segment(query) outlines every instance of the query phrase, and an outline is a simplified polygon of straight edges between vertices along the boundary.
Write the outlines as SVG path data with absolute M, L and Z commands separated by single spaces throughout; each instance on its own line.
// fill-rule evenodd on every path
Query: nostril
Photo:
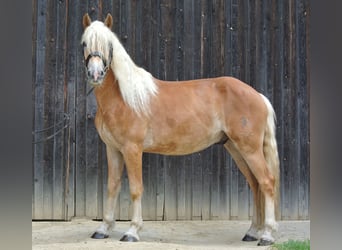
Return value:
M 88 77 L 91 77 L 91 71 L 88 71 L 87 73 Z
M 100 73 L 101 77 L 102 76 L 104 75 L 104 71 L 101 70 Z

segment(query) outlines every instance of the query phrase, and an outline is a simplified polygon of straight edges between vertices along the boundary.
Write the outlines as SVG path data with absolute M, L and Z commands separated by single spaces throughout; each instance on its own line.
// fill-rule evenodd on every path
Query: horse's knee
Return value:
M 119 189 L 120 191 L 121 185 L 121 179 L 120 181 L 114 182 L 109 182 L 107 185 L 107 190 L 109 195 L 114 195 L 116 194 Z
M 269 177 L 269 178 L 260 183 L 259 184 L 261 189 L 264 194 L 268 194 L 269 195 L 272 197 L 274 196 L 275 192 L 275 178 L 272 176 Z
M 143 193 L 131 193 L 131 199 L 134 201 L 141 198 L 142 194 Z
M 143 193 L 143 186 L 138 185 L 138 186 L 131 187 L 130 190 L 131 199 L 134 201 L 138 199 L 141 199 L 141 197 Z

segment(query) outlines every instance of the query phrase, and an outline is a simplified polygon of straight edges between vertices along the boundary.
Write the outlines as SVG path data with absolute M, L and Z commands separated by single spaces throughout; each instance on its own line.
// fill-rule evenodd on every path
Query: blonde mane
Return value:
M 150 101 L 151 97 L 156 95 L 158 91 L 157 87 L 153 79 L 151 74 L 142 68 L 135 65 L 135 64 L 127 53 L 117 37 L 109 28 L 105 26 L 103 22 L 98 21 L 94 21 L 86 28 L 82 37 L 81 42 L 86 44 L 86 48 L 91 52 L 97 51 L 102 53 L 106 60 L 109 61 L 110 49 L 112 49 L 112 56 L 111 67 L 118 82 L 121 94 L 125 103 L 139 115 L 143 114 L 147 116 L 150 112 Z

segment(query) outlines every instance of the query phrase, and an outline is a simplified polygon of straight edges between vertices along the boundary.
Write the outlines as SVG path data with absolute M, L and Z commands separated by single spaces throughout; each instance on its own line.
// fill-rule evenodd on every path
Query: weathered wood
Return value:
M 33 128 L 37 130 L 52 127 L 49 131 L 34 134 L 34 140 L 39 141 L 58 131 L 58 125 L 66 112 L 70 117 L 69 126 L 46 142 L 33 144 L 33 176 L 32 219 L 45 219 L 67 220 L 74 216 L 85 216 L 95 219 L 102 219 L 103 200 L 106 195 L 107 165 L 104 145 L 100 140 L 94 126 L 96 102 L 92 93 L 87 96 L 90 87 L 85 83 L 84 61 L 80 44 L 80 38 L 83 31 L 81 19 L 84 13 L 88 12 L 92 19 L 102 19 L 110 12 L 113 17 L 113 29 L 134 61 L 160 79 L 175 80 L 231 75 L 241 79 L 269 97 L 277 113 L 277 136 L 281 167 L 281 219 L 309 219 L 309 207 L 309 109 L 308 28 L 309 0 L 292 1 L 246 0 L 241 1 L 231 0 L 208 1 L 182 0 L 168 1 L 164 0 L 128 1 L 115 0 L 107 1 L 52 1 L 34 0 L 33 5 L 33 69 L 32 80 L 34 105 Z M 252 214 L 253 199 L 246 181 L 231 158 L 219 144 L 190 156 L 173 157 L 148 154 L 143 156 L 143 175 L 145 191 L 143 198 L 143 217 L 148 220 L 203 219 L 248 219 Z M 124 171 L 121 193 L 118 200 L 117 219 L 128 220 L 132 214 L 127 175 Z

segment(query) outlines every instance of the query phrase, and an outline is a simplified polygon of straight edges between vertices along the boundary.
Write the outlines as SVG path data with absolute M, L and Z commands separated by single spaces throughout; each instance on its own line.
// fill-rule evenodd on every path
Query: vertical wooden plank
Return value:
M 153 166 L 150 164 L 153 162 L 150 158 L 151 154 L 144 154 L 143 157 L 143 174 L 144 192 L 142 200 L 142 205 L 143 219 L 146 220 L 156 220 L 156 185 L 154 184 L 156 180 L 156 176 L 155 172 L 152 171 Z
M 98 205 L 97 218 L 102 220 L 103 216 L 103 210 L 105 205 L 107 194 L 107 183 L 108 183 L 107 179 L 108 175 L 107 160 L 106 149 L 106 145 L 101 141 L 99 144 L 99 167 L 98 165 L 99 171 L 99 176 L 98 187 L 99 193 L 97 199 L 98 197 Z M 116 206 L 114 214 L 115 218 L 117 218 L 118 213 L 116 209 L 118 208 Z
M 151 29 L 150 46 L 148 46 L 148 49 L 151 53 L 151 65 L 149 65 L 148 69 L 149 69 L 152 75 L 160 79 L 161 70 L 160 69 L 161 66 L 160 61 L 160 54 L 162 53 L 161 42 L 161 21 L 160 4 L 160 0 L 155 0 L 157 1 L 151 1 L 151 7 L 153 11 L 151 13 Z
M 112 30 L 113 30 L 115 34 L 117 34 L 119 38 L 120 32 L 120 0 L 112 0 L 112 7 L 111 12 L 113 19 L 113 26 Z M 106 1 L 104 2 L 108 2 L 110 1 Z
M 102 0 L 100 1 L 101 5 L 102 20 L 106 17 L 108 13 L 112 15 L 113 19 L 116 17 L 114 17 L 113 8 L 114 4 L 112 3 L 115 1 L 111 0 L 111 1 Z
M 37 66 L 37 60 L 36 56 L 37 52 L 37 18 L 37 1 L 33 1 L 32 6 L 32 61 L 32 97 L 34 104 L 33 102 L 32 117 L 33 117 L 32 122 L 32 129 L 33 127 L 32 136 L 32 140 L 34 143 L 35 139 L 35 135 L 34 133 L 35 127 L 35 112 L 36 102 L 35 95 L 36 75 L 37 69 L 36 64 Z M 31 212 L 32 219 L 34 219 L 36 214 L 35 203 L 35 190 L 36 174 L 35 176 L 36 169 L 35 146 L 33 143 L 32 147 L 32 175 L 33 179 L 31 184 L 32 192 L 31 203 L 32 201 L 31 207 L 32 211 Z
M 239 171 L 235 163 L 231 158 L 231 163 L 232 165 L 230 175 L 230 184 L 231 182 L 230 191 L 230 199 L 231 197 L 230 204 L 230 219 L 234 220 L 238 219 L 239 212 L 238 193 L 238 181 Z
M 121 220 L 129 220 L 130 218 L 131 210 L 130 212 L 131 206 L 129 205 L 131 205 L 128 179 L 127 172 L 128 171 L 124 170 L 122 178 L 122 186 L 120 194 L 118 198 L 119 202 L 119 210 L 118 219 Z
M 100 152 L 99 144 L 101 143 L 94 125 L 94 120 L 96 111 L 96 101 L 94 96 L 90 95 L 87 99 L 86 108 L 86 120 L 85 124 L 86 128 L 86 135 L 85 142 L 86 146 L 85 151 L 85 158 L 86 162 L 85 169 L 85 194 L 86 198 L 85 211 L 86 216 L 93 218 L 97 218 L 98 202 L 98 195 L 103 195 L 99 191 L 99 173 L 100 169 L 99 160 L 99 150 Z
M 194 28 L 195 25 L 194 20 L 194 4 L 196 4 L 192 1 L 185 1 L 183 4 L 182 8 L 183 16 L 183 26 L 181 32 L 183 33 L 182 37 L 183 43 L 183 51 L 182 60 L 184 69 L 182 78 L 185 80 L 194 79 L 194 62 L 196 50 L 195 52 L 194 47 L 194 40 L 196 36 Z
M 77 48 L 70 37 L 74 36 L 76 30 L 76 26 L 70 15 L 70 7 L 69 2 L 65 2 L 65 22 L 64 26 L 65 32 L 65 39 L 63 48 L 65 53 L 64 60 L 65 66 L 63 83 L 65 103 L 65 110 L 70 115 L 69 126 L 67 133 L 65 133 L 65 142 L 67 142 L 65 149 L 66 162 L 65 167 L 65 189 L 66 211 L 66 219 L 70 220 L 72 217 L 76 216 L 76 210 L 75 197 L 77 192 L 76 187 L 76 158 L 77 160 L 76 151 L 76 112 L 77 114 L 76 105 L 76 83 L 75 70 L 76 64 L 74 55 L 71 53 Z
M 204 150 L 202 154 L 201 155 L 202 177 L 202 198 L 201 215 L 203 220 L 210 220 L 211 218 L 211 205 L 212 183 L 212 147 L 209 148 L 205 150 Z M 195 208 L 192 209 L 195 210 Z
M 203 218 L 203 214 L 202 212 L 204 204 L 203 199 L 203 172 L 202 157 L 205 151 L 201 151 L 192 155 L 191 183 L 191 208 L 190 206 L 191 212 L 191 220 L 202 220 Z M 209 215 L 209 212 L 207 212 L 206 215 Z
M 69 125 L 70 114 L 66 109 L 66 102 L 64 90 L 65 90 L 65 71 L 66 65 L 65 61 L 66 53 L 65 47 L 66 39 L 66 2 L 56 2 L 53 8 L 56 9 L 55 18 L 53 18 L 55 22 L 55 38 L 54 38 L 56 54 L 55 87 L 55 103 L 54 105 L 56 110 L 54 120 L 54 124 L 60 123 L 61 121 L 65 120 L 61 125 L 55 128 L 55 133 L 63 127 L 63 125 Z M 68 151 L 67 145 L 69 127 L 67 127 L 56 135 L 54 143 L 54 185 L 53 214 L 56 219 L 67 219 L 68 217 L 66 189 L 66 171 Z M 68 120 L 64 119 L 68 116 Z
M 309 166 L 309 124 L 308 126 L 309 118 L 309 110 L 308 103 L 309 105 L 308 95 L 309 91 L 307 81 L 308 83 L 308 66 L 306 62 L 308 57 L 307 38 L 308 38 L 307 34 L 308 22 L 307 15 L 308 1 L 297 1 L 295 4 L 296 28 L 296 64 L 297 92 L 295 97 L 297 100 L 297 118 L 296 116 L 297 124 L 297 137 L 298 143 L 297 142 L 298 163 L 298 173 L 299 179 L 298 186 L 298 219 L 308 219 L 309 195 L 309 183 L 310 169 L 306 166 Z
M 227 150 L 222 146 L 224 145 L 217 145 L 218 155 L 217 163 L 220 168 L 219 183 L 219 200 L 220 208 L 219 219 L 223 220 L 228 219 L 229 219 L 230 215 L 229 214 L 229 186 L 226 184 L 229 183 L 229 168 L 226 159 Z
M 287 219 L 291 219 L 298 205 L 295 195 L 297 190 L 294 190 L 297 182 L 296 174 L 294 171 L 297 161 L 296 156 L 295 119 L 293 119 L 296 109 L 296 100 L 292 98 L 295 92 L 295 84 L 293 62 L 295 53 L 294 42 L 294 31 L 292 2 L 288 2 L 284 7 L 286 25 L 284 35 L 285 47 L 286 53 L 284 57 L 285 62 L 284 69 L 284 115 L 283 119 L 285 120 L 284 135 L 286 139 L 284 146 L 284 156 L 283 160 L 284 166 L 283 165 L 284 173 L 284 187 L 287 191 L 285 194 L 285 209 L 283 217 Z
M 193 79 L 197 79 L 202 78 L 201 71 L 201 53 L 202 33 L 202 7 L 200 2 L 198 1 L 193 0 L 192 6 L 193 10 L 192 9 L 193 15 L 193 23 L 192 27 L 194 35 L 193 40 L 193 52 L 194 50 L 193 58 L 194 56 L 193 63 L 193 70 L 194 72 Z
M 156 181 L 157 185 L 156 190 L 157 190 L 156 195 L 157 195 L 156 200 L 156 214 L 157 220 L 165 220 L 165 201 L 166 197 L 165 190 L 165 180 L 166 176 L 165 172 L 166 172 L 165 168 L 166 168 L 164 156 L 159 156 L 159 155 L 153 158 L 155 160 L 157 168 L 158 168 L 156 172 L 157 172 Z
M 186 209 L 187 211 L 186 202 L 186 184 L 189 183 L 191 184 L 191 179 L 186 179 L 186 171 L 189 167 L 189 165 L 185 163 L 185 156 L 174 158 L 178 160 L 177 163 L 172 162 L 173 164 L 173 171 L 176 172 L 176 182 L 173 183 L 173 185 L 176 190 L 176 198 L 175 202 L 176 206 L 176 219 L 179 220 L 183 220 L 187 219 L 186 216 Z
M 184 177 L 185 175 L 184 180 L 185 185 L 184 190 L 184 205 L 185 211 L 184 216 L 185 220 L 191 220 L 193 219 L 192 212 L 192 195 L 193 197 L 192 190 L 193 181 L 194 183 L 193 177 L 197 175 L 193 173 L 193 164 L 194 166 L 193 156 L 189 155 L 186 156 L 184 156 L 184 165 L 185 170 Z M 183 166 L 178 166 L 182 169 Z
M 277 118 L 276 131 L 276 136 L 278 144 L 278 150 L 280 162 L 280 174 L 281 176 L 280 183 L 281 181 L 280 190 L 281 195 L 280 200 L 280 208 L 281 212 L 283 211 L 285 202 L 283 200 L 285 188 L 284 187 L 284 176 L 283 172 L 284 168 L 283 162 L 284 156 L 284 142 L 285 140 L 283 131 L 284 131 L 284 105 L 284 67 L 284 52 L 285 54 L 284 45 L 284 31 L 285 27 L 284 22 L 284 4 L 276 4 L 276 8 L 275 33 L 275 39 L 274 41 L 275 45 L 274 63 L 276 66 L 276 73 L 273 80 L 274 85 L 273 106 L 275 110 Z
M 69 17 L 70 23 L 69 27 L 70 31 L 69 35 L 70 51 L 70 73 L 74 79 L 75 89 L 75 110 L 76 108 L 75 122 L 76 134 L 75 132 L 76 144 L 76 155 L 75 178 L 75 188 L 76 192 L 75 199 L 75 208 L 77 216 L 86 216 L 87 214 L 87 162 L 87 119 L 86 121 L 87 103 L 86 98 L 87 88 L 84 71 L 84 59 L 82 53 L 79 39 L 84 31 L 81 25 L 82 15 L 88 11 L 92 20 L 97 19 L 94 12 L 88 10 L 88 3 L 84 1 L 76 4 L 69 3 Z
M 50 72 L 50 76 L 48 84 L 51 85 L 51 91 L 50 96 L 54 96 L 54 98 L 50 98 L 50 105 L 49 109 L 52 114 L 51 117 L 51 122 L 48 124 L 54 124 L 54 127 L 52 131 L 55 136 L 51 139 L 52 143 L 51 146 L 52 154 L 50 157 L 52 160 L 50 168 L 52 172 L 52 183 L 51 181 L 52 191 L 51 213 L 53 219 L 61 219 L 61 214 L 63 205 L 63 191 L 59 188 L 63 188 L 61 174 L 62 169 L 59 168 L 60 164 L 60 154 L 61 150 L 60 139 L 59 126 L 56 125 L 63 119 L 63 110 L 61 111 L 58 110 L 59 102 L 57 78 L 57 62 L 56 39 L 57 34 L 56 22 L 50 20 L 56 20 L 56 12 L 54 11 L 56 7 L 54 3 L 51 3 L 49 13 L 50 13 L 48 22 L 50 25 L 48 38 L 49 40 L 49 50 L 51 50 L 50 68 L 48 71 Z
M 200 61 L 201 67 L 200 73 L 202 78 L 206 78 L 210 77 L 210 49 L 209 49 L 211 44 L 209 43 L 211 42 L 210 37 L 211 28 L 210 15 L 210 2 L 205 0 L 201 0 L 201 39 L 200 52 L 201 50 Z
M 77 108 L 75 117 L 76 121 L 76 150 L 75 183 L 76 194 L 75 198 L 76 212 L 77 216 L 86 216 L 86 197 L 85 190 L 86 182 L 85 184 L 86 176 L 86 145 L 85 141 L 86 135 L 86 128 L 85 117 L 86 105 L 85 98 L 82 98 L 86 92 L 86 87 L 84 83 L 79 80 L 74 72 L 76 72 L 77 66 L 77 45 L 75 40 L 71 36 L 75 35 L 71 32 L 76 32 L 78 26 L 76 20 L 70 16 L 69 17 L 70 22 L 69 27 L 70 32 L 69 34 L 70 61 L 70 73 L 74 79 L 76 84 L 75 89 L 75 99 Z M 73 11 L 76 11 L 72 5 L 69 7 L 70 15 L 75 15 L 70 13 Z M 75 71 L 71 72 L 72 68 Z
M 233 29 L 232 16 L 232 1 L 230 0 L 226 0 L 224 3 L 224 16 L 225 24 L 224 22 L 225 27 L 224 34 L 224 65 L 223 67 L 224 75 L 231 76 L 232 74 L 232 37 L 231 39 Z
M 47 7 L 47 3 L 38 1 L 37 4 L 36 18 L 37 20 L 37 27 L 36 32 L 37 32 L 35 44 L 36 51 L 35 58 L 36 67 L 34 89 L 35 106 L 34 111 L 34 126 L 35 130 L 40 130 L 44 128 L 44 118 L 43 114 L 45 113 L 44 100 L 45 93 L 44 92 L 44 76 L 45 54 L 46 50 L 45 48 L 46 26 L 45 16 Z M 44 145 L 40 143 L 34 145 L 34 183 L 33 200 L 34 204 L 33 215 L 33 219 L 43 219 L 43 205 L 44 183 L 44 167 L 45 163 L 43 158 L 44 152 Z M 39 141 L 44 138 L 42 133 L 34 133 L 34 141 Z
M 138 17 L 137 18 L 138 20 L 142 20 L 142 24 L 140 32 L 140 43 L 138 42 L 137 41 L 139 53 L 141 54 L 141 65 L 143 65 L 143 68 L 148 71 L 152 73 L 153 68 L 152 63 L 152 44 L 156 42 L 152 40 L 153 32 L 154 29 L 155 31 L 155 23 L 153 15 L 154 14 L 151 0 L 149 0 L 144 2 L 144 4 L 140 4 L 139 7 L 139 12 L 137 13 Z M 153 46 L 153 50 L 155 49 Z
M 185 13 L 184 7 L 185 3 L 186 2 L 178 0 L 176 1 L 175 10 L 175 18 L 173 26 L 174 25 L 175 26 L 174 43 L 175 49 L 173 59 L 175 66 L 176 73 L 175 78 L 175 80 L 184 80 L 184 73 L 186 69 L 184 60 L 185 48 L 184 39 L 185 41 L 185 37 L 184 28 L 185 22 L 188 22 L 187 19 L 192 17 L 187 17 Z
M 289 52 L 289 24 L 289 13 L 287 3 L 283 3 L 282 6 L 283 20 L 282 24 L 283 32 L 283 48 L 284 52 L 283 56 L 282 79 L 283 88 L 282 91 L 282 112 L 283 128 L 282 132 L 283 136 L 282 156 L 281 160 L 282 160 L 282 196 L 283 197 L 282 204 L 282 219 L 289 219 L 290 212 L 289 211 L 291 205 L 289 203 L 289 181 L 290 176 L 289 169 L 289 147 L 288 142 L 290 138 L 289 134 L 288 119 L 289 119 L 288 108 L 287 108 L 289 104 L 287 100 L 288 96 L 288 76 L 289 72 L 288 65 L 288 59 L 287 59 Z
M 179 159 L 176 158 L 178 157 L 172 156 L 164 156 L 165 172 L 165 181 L 164 179 L 165 184 L 164 213 L 164 220 L 176 220 L 177 218 L 177 185 L 175 185 L 177 182 L 177 173 L 174 168 L 178 165 Z
M 45 99 L 44 97 L 45 115 L 45 122 L 44 127 L 49 127 L 53 126 L 50 130 L 45 133 L 48 135 L 54 131 L 54 121 L 53 119 L 55 111 L 54 106 L 54 99 L 49 96 L 54 93 L 54 79 L 55 73 L 53 69 L 56 64 L 55 58 L 54 41 L 54 24 L 51 20 L 53 19 L 53 3 L 49 2 L 47 6 L 46 13 L 46 36 L 45 45 L 46 49 L 45 58 L 46 62 L 44 66 L 44 70 L 45 72 L 44 77 Z M 54 140 L 49 140 L 44 142 L 44 160 L 46 164 L 44 168 L 44 179 L 43 210 L 44 208 L 43 214 L 44 218 L 54 218 L 53 211 L 53 196 L 54 174 L 54 154 L 53 150 Z
M 160 62 L 161 66 L 160 71 L 162 72 L 161 79 L 166 80 L 176 80 L 176 69 L 174 61 L 175 42 L 175 29 L 174 25 L 176 14 L 176 9 L 175 2 L 165 1 L 167 0 L 160 0 L 160 17 L 161 15 L 160 32 L 161 37 L 160 44 Z
M 276 62 L 275 64 L 276 52 L 275 48 L 276 44 L 275 42 L 276 38 L 276 26 L 275 22 L 276 18 L 276 3 L 272 1 L 270 1 L 269 3 L 268 1 L 266 8 L 267 12 L 266 17 L 267 21 L 267 25 L 266 29 L 268 29 L 270 44 L 269 42 L 268 50 L 267 55 L 268 53 L 268 60 L 267 89 L 266 94 L 272 104 L 273 104 L 274 97 L 275 81 L 274 83 L 276 73 L 278 69 Z
M 309 123 L 310 119 L 309 98 L 309 58 L 308 37 L 309 39 L 308 31 L 309 19 L 308 15 L 309 9 L 309 1 L 305 0 L 296 2 L 297 30 L 298 35 L 297 42 L 298 51 L 296 60 L 297 62 L 298 82 L 299 86 L 298 90 L 299 94 L 298 99 L 298 113 L 299 127 L 298 125 L 300 151 L 299 162 L 300 169 L 299 172 L 299 196 L 298 219 L 309 219 L 310 175 L 310 160 L 309 153 L 310 134 Z
M 290 29 L 290 54 L 288 58 L 290 59 L 289 64 L 290 69 L 289 73 L 289 101 L 288 106 L 292 110 L 288 110 L 289 118 L 290 129 L 291 129 L 289 140 L 290 148 L 290 159 L 289 157 L 291 172 L 291 184 L 290 188 L 291 200 L 291 210 L 290 219 L 298 218 L 298 205 L 299 200 L 298 193 L 298 187 L 300 186 L 299 179 L 298 167 L 299 161 L 298 162 L 299 157 L 298 152 L 300 150 L 297 126 L 297 119 L 292 119 L 297 116 L 298 109 L 298 105 L 297 92 L 298 86 L 297 71 L 296 64 L 290 62 L 295 61 L 297 55 L 296 40 L 296 35 L 297 27 L 295 21 L 296 20 L 295 13 L 295 3 L 289 1 L 289 13 L 290 21 L 289 25 Z

